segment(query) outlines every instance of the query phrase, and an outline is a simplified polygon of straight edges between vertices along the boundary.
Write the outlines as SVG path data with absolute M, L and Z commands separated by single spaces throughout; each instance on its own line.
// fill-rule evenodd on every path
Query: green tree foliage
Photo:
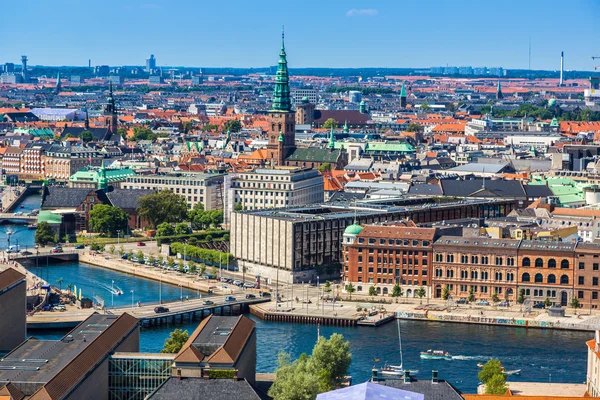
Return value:
M 39 245 L 44 246 L 50 242 L 54 240 L 55 235 L 54 231 L 48 222 L 43 221 L 38 223 L 36 232 L 35 237 L 35 243 Z
M 393 288 L 392 291 L 392 297 L 399 297 L 403 296 L 403 290 L 399 283 L 396 283 Z
M 448 285 L 445 285 L 442 291 L 442 299 L 447 301 L 450 296 L 450 290 Z
M 218 128 L 218 126 L 214 124 L 206 124 L 200 129 L 205 132 L 208 131 L 216 131 Z
M 183 222 L 179 223 L 178 223 L 175 228 L 175 235 L 183 235 L 191 233 L 190 231 L 191 231 L 189 226 L 187 223 Z
M 322 173 L 325 172 L 330 171 L 331 169 L 331 164 L 326 162 L 324 163 L 323 163 L 317 167 L 317 170 Z
M 228 130 L 233 133 L 240 132 L 242 128 L 241 122 L 239 120 L 235 119 L 233 120 L 227 121 L 224 125 L 224 130 L 228 132 Z
M 429 103 L 425 102 L 423 104 L 422 102 L 420 109 L 424 111 L 432 110 L 431 109 L 431 107 L 427 104 Z
M 109 236 L 117 236 L 117 230 L 124 231 L 128 225 L 128 214 L 120 208 L 104 204 L 96 204 L 89 213 L 90 218 L 89 223 L 91 230 L 98 233 L 102 233 Z
M 425 297 L 426 293 L 426 292 L 425 288 L 421 287 L 419 287 L 415 292 L 415 293 L 420 299 L 421 304 L 422 302 L 422 298 Z
M 278 360 L 279 367 L 276 372 L 275 380 L 268 394 L 275 399 L 294 400 L 311 400 L 316 398 L 317 394 L 332 390 L 339 386 L 347 373 L 352 360 L 349 343 L 339 334 L 333 334 L 329 340 L 324 337 L 319 337 L 318 343 L 314 346 L 311 357 L 303 353 L 296 361 L 292 362 L 290 356 L 285 353 L 280 353 Z
M 133 128 L 133 140 L 135 141 L 146 140 L 155 141 L 159 136 L 159 135 L 153 132 L 153 131 L 146 127 L 137 126 Z
M 186 201 L 183 197 L 168 190 L 164 190 L 158 193 L 154 193 L 141 197 L 138 201 L 138 213 L 154 227 L 156 227 L 163 222 L 178 223 L 186 219 L 188 210 Z
M 549 307 L 553 304 L 552 303 L 549 298 L 546 298 L 544 301 L 544 302 L 545 307 Z
M 126 138 L 127 136 L 127 129 L 121 127 L 117 129 L 117 135 L 118 133 L 121 137 Z
M 322 128 L 326 129 L 337 128 L 338 126 L 338 125 L 337 121 L 333 118 L 329 118 L 323 123 Z
M 157 226 L 156 233 L 157 231 L 157 236 L 171 236 L 175 234 L 175 231 L 172 224 L 167 222 L 163 222 Z
M 188 218 L 192 224 L 192 228 L 197 230 L 204 229 L 211 227 L 211 226 L 216 227 L 220 226 L 223 222 L 223 210 L 213 210 L 205 211 L 203 204 L 197 203 L 192 210 L 188 211 Z
M 577 297 L 573 297 L 570 303 L 571 307 L 572 307 L 576 309 L 580 307 L 581 305 Z
M 209 262 L 209 263 L 218 264 L 228 265 L 233 261 L 233 257 L 231 253 L 225 253 L 215 250 L 206 249 L 195 246 L 189 245 L 185 245 L 185 253 L 187 257 L 200 261 Z M 174 253 L 184 254 L 184 244 L 177 242 L 171 244 L 171 251 Z
M 188 332 L 187 330 L 183 331 L 179 329 L 176 329 L 170 333 L 170 337 L 165 340 L 164 346 L 161 352 L 164 353 L 178 353 L 189 338 Z
M 487 384 L 490 379 L 494 376 L 499 374 L 503 375 L 504 368 L 499 360 L 495 359 L 491 359 L 486 363 L 478 374 L 478 378 L 482 383 Z
M 120 256 L 123 256 L 125 254 L 125 250 L 123 245 L 120 245 L 119 250 L 119 252 L 118 250 Z
M 186 134 L 193 129 L 193 123 L 191 121 L 187 121 L 183 123 L 183 130 Z
M 114 244 L 111 244 L 109 247 L 109 251 L 111 255 L 113 255 L 115 251 L 115 247 Z
M 519 291 L 519 295 L 517 299 L 517 303 L 519 304 L 523 304 L 525 301 L 525 289 L 520 289 Z
M 175 261 L 172 257 L 168 257 L 167 259 L 167 263 L 168 267 L 172 269 L 175 265 Z
M 234 211 L 241 211 L 243 210 L 243 206 L 241 201 L 237 203 L 234 208 Z
M 499 297 L 497 293 L 493 293 L 491 298 L 493 302 L 498 302 L 500 301 Z
M 350 295 L 350 300 L 353 292 L 354 293 L 356 290 L 353 284 L 352 283 L 348 283 L 345 287 L 346 292 Z
M 476 299 L 472 286 L 468 293 L 468 301 L 470 302 L 474 302 Z
M 369 289 L 369 293 L 368 291 L 369 296 L 377 296 L 377 292 L 375 286 L 371 286 Z
M 86 130 L 82 132 L 79 137 L 85 143 L 87 143 L 93 140 L 93 136 L 91 132 L 88 130 Z
M 506 383 L 506 377 L 502 374 L 497 374 L 492 377 L 487 383 L 485 387 L 485 394 L 494 395 L 504 395 L 508 389 Z
M 417 123 L 414 122 L 409 124 L 406 130 L 408 132 L 423 132 L 424 128 L 418 123 Z

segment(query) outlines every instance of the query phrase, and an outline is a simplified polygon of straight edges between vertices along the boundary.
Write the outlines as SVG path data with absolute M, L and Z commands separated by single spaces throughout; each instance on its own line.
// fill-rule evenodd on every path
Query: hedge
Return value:
M 162 244 L 167 244 L 179 241 L 183 239 L 189 239 L 194 238 L 199 241 L 204 241 L 208 235 L 213 239 L 210 240 L 220 241 L 224 240 L 226 234 L 228 238 L 230 232 L 227 230 L 207 230 L 205 231 L 188 234 L 181 235 L 163 236 L 158 236 L 154 239 L 156 239 L 159 246 Z
M 233 257 L 231 253 L 219 252 L 221 251 L 206 249 L 190 245 L 186 245 L 184 249 L 184 243 L 177 242 L 171 244 L 171 251 L 174 253 L 184 254 L 189 257 L 198 261 L 218 265 L 221 261 L 221 264 L 228 265 L 232 263 Z
M 208 374 L 209 378 L 212 379 L 234 379 L 235 375 L 235 370 L 217 370 L 209 369 Z

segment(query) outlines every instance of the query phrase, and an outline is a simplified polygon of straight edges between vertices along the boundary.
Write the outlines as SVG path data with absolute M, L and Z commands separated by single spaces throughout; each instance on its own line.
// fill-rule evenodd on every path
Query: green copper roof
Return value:
M 46 222 L 52 225 L 53 224 L 61 224 L 62 222 L 62 217 L 60 214 L 56 214 L 51 211 L 45 210 L 43 210 L 38 213 L 37 223 L 44 222 Z
M 558 127 L 559 125 L 559 124 L 556 117 L 554 117 L 551 122 L 550 125 L 552 127 Z
M 278 64 L 278 68 L 276 74 L 275 87 L 273 97 L 272 111 L 281 112 L 290 112 L 292 108 L 291 98 L 290 97 L 289 78 L 284 41 L 284 34 L 282 30 L 282 44 Z
M 347 121 L 347 119 L 344 124 L 343 131 L 345 133 L 349 133 L 349 129 Z
M 344 234 L 353 235 L 357 235 L 361 233 L 363 229 L 364 228 L 360 225 L 354 224 L 347 226 L 344 232 Z
M 330 149 L 334 149 L 335 147 L 335 142 L 333 126 L 331 128 L 329 139 L 329 141 L 326 147 L 326 148 Z
M 550 106 L 551 107 L 556 105 L 556 98 L 552 97 L 548 102 L 548 106 Z
M 94 183 L 98 183 L 101 179 L 101 175 L 104 175 L 107 183 L 117 182 L 125 180 L 128 176 L 135 175 L 135 173 L 132 169 L 128 168 L 114 169 L 104 169 L 104 172 L 100 169 L 93 169 L 87 168 L 76 172 L 68 179 L 72 182 Z
M 383 143 L 367 143 L 365 148 L 365 152 L 392 152 L 411 153 L 415 152 L 415 148 L 408 143 Z
M 405 85 L 403 81 L 400 94 L 401 97 L 405 97 L 407 96 L 405 88 Z

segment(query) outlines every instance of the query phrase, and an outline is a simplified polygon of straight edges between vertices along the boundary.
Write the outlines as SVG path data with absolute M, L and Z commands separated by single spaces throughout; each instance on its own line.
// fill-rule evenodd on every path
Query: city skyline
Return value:
M 125 4 L 115 1 L 106 1 L 107 17 L 96 17 L 93 9 L 70 0 L 60 0 L 54 3 L 43 3 L 28 11 L 28 34 L 13 34 L 12 40 L 6 40 L 0 62 L 18 62 L 22 54 L 30 55 L 30 65 L 84 66 L 90 58 L 93 65 L 143 65 L 150 54 L 156 54 L 157 67 L 166 66 L 257 68 L 274 65 L 273 50 L 279 47 L 281 25 L 285 25 L 290 68 L 322 67 L 341 68 L 379 67 L 384 68 L 423 68 L 448 65 L 499 66 L 509 69 L 527 69 L 529 65 L 529 43 L 531 37 L 531 69 L 558 70 L 560 65 L 560 52 L 565 51 L 565 70 L 593 70 L 593 38 L 597 37 L 599 28 L 594 24 L 579 24 L 577 31 L 561 29 L 565 21 L 600 15 L 600 6 L 588 0 L 578 2 L 565 9 L 537 1 L 525 3 L 509 0 L 499 10 L 495 6 L 465 1 L 449 4 L 431 1 L 397 4 L 390 1 L 371 2 L 367 5 L 356 2 L 330 2 L 323 4 L 310 1 L 299 7 L 268 1 L 259 5 L 233 2 L 231 7 L 224 8 L 217 4 L 197 4 L 185 1 L 176 9 L 161 1 L 130 1 Z M 11 2 L 5 11 L 4 35 L 19 31 L 22 27 L 17 17 L 22 9 Z M 54 21 L 49 29 L 48 21 Z

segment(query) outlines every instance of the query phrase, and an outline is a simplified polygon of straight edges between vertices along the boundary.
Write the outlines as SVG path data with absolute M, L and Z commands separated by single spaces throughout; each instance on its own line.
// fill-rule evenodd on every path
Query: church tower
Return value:
M 502 92 L 500 80 L 498 80 L 496 96 L 496 99 L 503 99 L 504 97 L 503 93 Z
M 277 160 L 278 165 L 282 165 L 284 161 L 295 149 L 295 113 L 292 109 L 292 104 L 290 95 L 289 78 L 286 55 L 284 43 L 284 34 L 282 31 L 282 42 L 276 78 L 272 104 L 272 108 L 269 112 L 269 116 L 270 128 L 268 132 L 268 150 L 269 158 L 273 160 Z M 280 135 L 282 136 L 284 142 L 280 142 Z
M 110 132 L 113 134 L 117 134 L 118 124 L 118 118 L 115 100 L 113 96 L 112 86 L 112 82 L 110 82 L 109 91 L 109 96 L 107 99 L 107 103 L 104 109 L 104 114 L 106 123 L 109 127 Z

